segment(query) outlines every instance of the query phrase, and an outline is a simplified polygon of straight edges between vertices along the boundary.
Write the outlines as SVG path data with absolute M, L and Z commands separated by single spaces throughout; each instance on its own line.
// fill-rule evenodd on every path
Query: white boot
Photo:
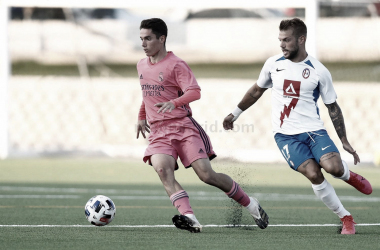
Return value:
M 193 233 L 197 233 L 201 232 L 202 228 L 202 225 L 199 223 L 194 214 L 187 214 L 185 215 L 175 215 L 172 219 L 173 224 L 179 229 L 187 230 Z
M 262 209 L 259 203 L 256 198 L 249 197 L 250 199 L 250 204 L 246 207 L 251 215 L 252 215 L 256 223 L 261 229 L 265 229 L 268 226 L 269 222 L 269 218 L 265 211 Z

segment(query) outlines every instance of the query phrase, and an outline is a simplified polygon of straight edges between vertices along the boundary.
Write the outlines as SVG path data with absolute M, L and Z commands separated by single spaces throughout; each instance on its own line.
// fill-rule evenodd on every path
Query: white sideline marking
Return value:
M 8 228 L 12 227 L 35 228 L 45 228 L 43 227 L 52 228 L 100 228 L 92 225 L 0 225 L 0 227 Z M 268 225 L 268 227 L 332 227 L 341 226 L 341 224 L 278 224 L 274 225 Z M 112 225 L 108 225 L 107 228 L 171 228 L 175 225 Z M 257 227 L 257 225 L 215 225 L 212 224 L 208 225 L 203 225 L 203 227 L 215 228 L 230 227 Z M 364 223 L 362 224 L 357 224 L 354 226 L 380 226 L 380 223 Z

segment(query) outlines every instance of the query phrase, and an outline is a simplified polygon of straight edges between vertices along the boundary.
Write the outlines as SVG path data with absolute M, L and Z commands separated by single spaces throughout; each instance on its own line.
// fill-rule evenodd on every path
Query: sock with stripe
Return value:
M 175 193 L 170 196 L 170 199 L 173 205 L 176 207 L 180 214 L 184 215 L 187 214 L 194 214 L 194 213 L 190 205 L 189 198 L 189 197 L 186 191 L 185 190 L 181 190 Z
M 250 200 L 248 196 L 242 189 L 234 180 L 233 183 L 231 190 L 227 193 L 226 194 L 228 197 L 233 199 L 240 204 L 245 207 L 246 207 L 250 204 Z
M 347 215 L 351 214 L 344 208 L 335 191 L 331 184 L 327 182 L 326 178 L 322 183 L 318 185 L 312 184 L 312 187 L 317 197 L 321 199 L 326 206 L 341 218 L 342 218 Z

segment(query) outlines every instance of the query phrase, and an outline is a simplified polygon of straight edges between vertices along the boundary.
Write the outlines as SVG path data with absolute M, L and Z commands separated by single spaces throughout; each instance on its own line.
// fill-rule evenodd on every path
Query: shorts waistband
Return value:
M 151 129 L 158 129 L 163 127 L 178 126 L 176 125 L 170 125 L 178 121 L 180 121 L 186 118 L 187 117 L 182 117 L 180 118 L 176 118 L 164 120 L 153 122 L 155 123 L 150 124 Z

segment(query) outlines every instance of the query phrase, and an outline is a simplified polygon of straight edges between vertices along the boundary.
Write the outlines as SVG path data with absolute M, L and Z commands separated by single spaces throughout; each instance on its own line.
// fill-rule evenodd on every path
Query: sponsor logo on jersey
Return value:
M 276 70 L 277 72 L 285 70 L 286 69 L 280 69 L 276 68 Z
M 298 102 L 298 98 L 300 95 L 300 89 L 301 81 L 285 80 L 284 79 L 283 92 L 284 97 L 292 97 L 292 99 L 289 105 L 288 106 L 284 105 L 284 110 L 281 112 L 280 119 L 281 122 L 280 127 L 282 127 L 285 117 L 289 117 L 291 110 L 295 108 Z
M 164 91 L 165 89 L 163 85 L 152 85 L 148 83 L 144 84 L 143 85 L 142 83 L 141 88 L 144 92 L 144 90 L 148 90 L 153 91 L 151 90 L 160 91 Z
M 143 75 L 141 73 L 140 78 L 141 79 L 143 79 Z
M 143 92 L 143 96 L 161 96 L 161 91 L 165 91 L 165 90 L 164 86 L 160 85 L 152 85 L 148 83 L 140 85 Z
M 283 91 L 283 95 L 287 96 L 298 97 L 300 96 L 300 87 L 301 83 L 300 81 L 284 80 Z
M 285 89 L 286 94 L 295 95 L 297 94 L 293 86 L 293 84 L 290 84 L 286 89 L 286 91 Z
M 307 68 L 305 68 L 302 73 L 303 78 L 306 79 L 310 76 L 310 70 Z

